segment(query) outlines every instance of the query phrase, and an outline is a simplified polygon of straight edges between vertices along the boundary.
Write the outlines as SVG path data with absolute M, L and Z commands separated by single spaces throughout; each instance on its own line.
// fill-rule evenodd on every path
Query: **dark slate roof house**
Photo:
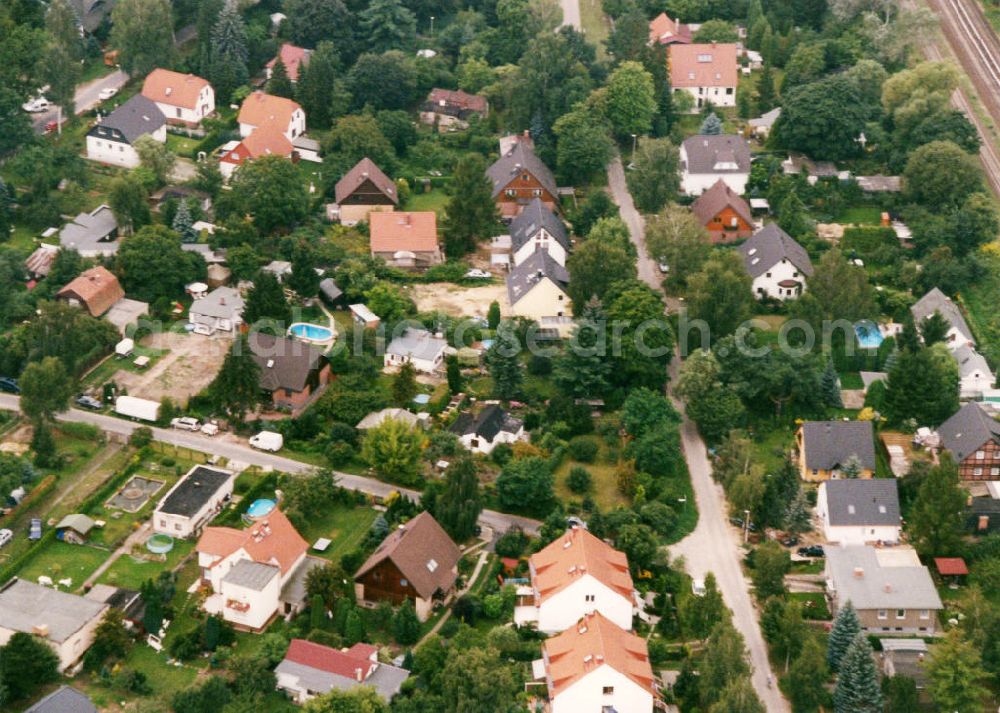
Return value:
M 745 266 L 751 277 L 755 278 L 766 272 L 785 258 L 807 277 L 812 275 L 814 271 L 811 261 L 805 249 L 775 223 L 769 223 L 754 234 L 738 248 L 743 258 Z
M 874 442 L 874 431 L 871 421 L 815 421 L 803 423 L 800 428 L 798 440 L 802 472 L 805 479 L 810 480 L 810 475 L 824 478 L 843 468 L 852 457 L 859 461 L 862 469 L 870 476 L 876 470 L 876 456 Z
M 957 305 L 936 286 L 926 294 L 910 308 L 915 323 L 919 326 L 922 321 L 936 312 L 940 314 L 961 337 L 974 345 L 975 341 L 970 329 Z
M 232 473 L 204 466 L 197 466 L 184 476 L 162 501 L 157 508 L 157 512 L 189 517 L 195 516 L 233 476 Z
M 827 481 L 820 486 L 825 489 L 830 526 L 899 526 L 901 517 L 896 479 L 884 478 L 882 479 L 843 479 Z
M 565 267 L 556 262 L 547 252 L 541 251 L 533 254 L 519 265 L 513 268 L 507 278 L 508 295 L 511 305 L 515 304 L 527 294 L 538 282 L 547 277 L 564 290 L 569 281 L 569 274 Z
M 273 392 L 282 389 L 297 392 L 304 391 L 312 374 L 322 367 L 323 349 L 295 340 L 256 332 L 248 342 L 260 372 L 260 385 L 263 390 Z
M 72 687 L 63 685 L 59 688 L 27 709 L 24 713 L 98 713 L 98 709 L 86 695 Z
M 981 449 L 987 443 L 994 440 L 1000 441 L 1000 423 L 989 414 L 977 402 L 967 402 L 938 428 L 941 447 L 950 451 L 957 462 L 963 461 L 970 455 Z
M 459 436 L 468 435 L 473 435 L 491 442 L 501 431 L 515 434 L 523 428 L 523 422 L 519 419 L 515 418 L 495 404 L 489 404 L 477 414 L 467 411 L 460 414 L 449 430 Z
M 95 136 L 105 140 L 122 143 L 132 144 L 141 136 L 155 132 L 167 123 L 165 116 L 155 103 L 141 94 L 137 94 L 109 114 L 88 131 L 88 136 Z
M 487 169 L 486 174 L 492 185 L 492 193 L 494 200 L 519 173 L 526 172 L 530 174 L 553 196 L 557 196 L 557 186 L 554 175 L 525 142 L 518 142 L 508 153 L 500 157 Z
M 535 198 L 525 206 L 524 210 L 512 220 L 510 225 L 511 247 L 512 253 L 516 253 L 527 243 L 534 239 L 541 230 L 545 231 L 569 252 L 570 244 L 568 235 L 565 226 L 555 213 L 546 207 L 539 198 Z

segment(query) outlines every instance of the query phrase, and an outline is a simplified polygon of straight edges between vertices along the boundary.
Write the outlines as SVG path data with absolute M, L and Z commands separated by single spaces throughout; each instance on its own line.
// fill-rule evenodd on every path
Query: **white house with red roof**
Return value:
M 547 686 L 551 713 L 606 713 L 613 710 L 622 713 L 652 713 L 657 690 L 645 640 L 623 629 L 597 611 L 582 617 L 564 632 L 545 641 L 542 648 L 543 658 L 532 663 L 535 677 L 544 679 Z
M 284 158 L 292 159 L 294 154 L 293 144 L 285 136 L 279 128 L 273 125 L 268 124 L 258 128 L 242 140 L 224 147 L 219 158 L 219 169 L 224 179 L 228 181 L 236 170 L 246 162 L 255 160 L 264 156 L 280 156 Z
M 692 111 L 697 111 L 708 102 L 717 107 L 735 107 L 739 70 L 736 45 L 727 43 L 693 44 L 674 43 L 668 46 L 668 58 L 671 86 L 674 92 L 687 91 L 694 99 Z
M 290 142 L 306 132 L 306 114 L 298 103 L 290 99 L 255 91 L 246 98 L 241 106 L 238 118 L 241 136 L 245 138 L 251 135 L 256 129 L 269 124 L 278 128 Z
M 290 43 L 283 43 L 277 56 L 271 59 L 265 66 L 266 78 L 270 80 L 273 73 L 273 69 L 279 58 L 285 67 L 287 75 L 293 84 L 298 81 L 301 67 L 308 66 L 311 50 L 296 46 Z
M 284 691 L 297 703 L 302 704 L 314 697 L 335 690 L 348 691 L 359 686 L 370 686 L 388 703 L 399 691 L 402 684 L 409 676 L 410 671 L 393 665 L 380 663 L 378 659 L 378 648 L 368 643 L 358 643 L 349 648 L 339 650 L 301 639 L 293 639 L 284 658 L 275 669 L 278 690 Z
M 146 76 L 141 95 L 154 102 L 163 113 L 168 123 L 197 126 L 201 120 L 215 111 L 215 101 L 214 90 L 207 80 L 192 74 L 184 74 L 161 68 L 156 68 Z
M 513 622 L 518 626 L 535 624 L 538 630 L 547 633 L 558 633 L 570 628 L 585 615 L 597 611 L 623 629 L 631 630 L 637 599 L 626 556 L 583 528 L 574 527 L 529 559 L 531 585 L 519 587 Z
M 305 556 L 309 546 L 283 513 L 276 509 L 255 521 L 245 530 L 226 527 L 206 527 L 196 546 L 202 583 L 214 592 L 205 600 L 204 607 L 209 614 L 217 614 L 239 628 L 260 631 L 277 615 L 291 615 L 301 610 L 305 600 L 305 578 L 311 568 L 325 564 L 325 560 Z

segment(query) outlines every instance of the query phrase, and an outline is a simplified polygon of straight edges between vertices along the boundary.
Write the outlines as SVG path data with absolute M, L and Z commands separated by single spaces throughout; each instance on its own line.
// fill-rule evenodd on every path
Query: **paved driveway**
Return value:
M 570 26 L 574 28 L 578 31 L 582 29 L 581 17 L 579 4 L 579 0 L 560 0 L 563 13 L 563 17 L 562 26 Z
M 681 427 L 681 440 L 699 512 L 696 529 L 680 542 L 670 547 L 671 555 L 685 557 L 687 571 L 693 578 L 702 578 L 709 572 L 713 572 L 725 601 L 733 613 L 733 623 L 745 638 L 753 669 L 752 682 L 767 711 L 771 713 L 786 713 L 791 709 L 778 689 L 767 685 L 770 668 L 765 644 L 758 625 L 758 616 L 750 595 L 750 584 L 742 574 L 739 532 L 728 523 L 725 497 L 721 487 L 713 479 L 705 445 L 693 423 L 684 414 Z M 643 231 L 644 223 L 628 192 L 621 160 L 617 155 L 608 167 L 609 187 L 639 253 L 638 272 L 640 278 L 655 289 L 662 289 L 656 265 L 646 254 Z M 680 358 L 675 357 L 670 367 L 672 384 L 676 384 Z M 683 404 L 672 396 L 674 403 L 682 412 Z

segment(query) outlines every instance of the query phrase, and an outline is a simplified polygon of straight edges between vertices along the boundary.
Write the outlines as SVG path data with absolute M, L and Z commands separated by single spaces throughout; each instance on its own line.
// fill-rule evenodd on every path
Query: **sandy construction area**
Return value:
M 130 395 L 157 401 L 167 395 L 183 407 L 189 398 L 211 383 L 217 374 L 232 343 L 230 339 L 222 337 L 207 337 L 200 335 L 166 332 L 150 335 L 140 342 L 146 347 L 170 351 L 146 371 L 138 373 L 122 370 L 117 371 L 112 378 L 120 386 L 124 386 Z
M 410 293 L 420 312 L 440 311 L 455 317 L 486 317 L 491 302 L 498 301 L 502 315 L 510 315 L 510 308 L 506 286 L 503 281 L 492 284 L 476 287 L 465 287 L 449 283 L 416 284 L 412 286 Z

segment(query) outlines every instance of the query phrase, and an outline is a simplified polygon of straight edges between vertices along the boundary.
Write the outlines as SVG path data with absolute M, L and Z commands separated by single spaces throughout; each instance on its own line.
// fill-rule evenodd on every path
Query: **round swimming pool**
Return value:
M 256 499 L 249 507 L 246 514 L 252 518 L 259 518 L 268 515 L 276 506 L 275 501 L 270 499 Z
M 335 334 L 330 328 L 310 323 L 300 323 L 291 324 L 287 331 L 289 335 L 310 343 L 323 344 L 329 344 L 333 342 Z
M 145 545 L 149 551 L 156 554 L 164 554 L 172 550 L 174 543 L 173 537 L 163 534 L 157 533 L 149 537 Z

